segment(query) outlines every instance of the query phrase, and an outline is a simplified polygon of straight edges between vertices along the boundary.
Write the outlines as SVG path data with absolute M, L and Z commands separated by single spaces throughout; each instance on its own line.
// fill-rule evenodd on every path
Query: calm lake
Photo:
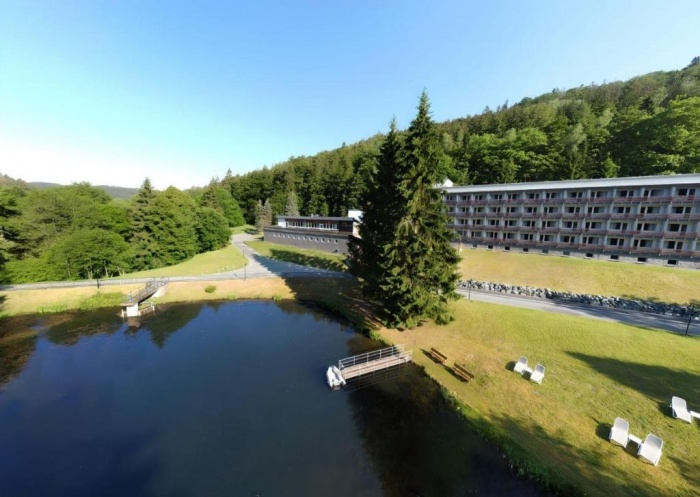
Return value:
M 174 497 L 207 496 L 382 496 L 543 495 L 536 486 L 513 475 L 496 449 L 477 436 L 443 400 L 436 385 L 413 364 L 386 381 L 353 391 L 330 391 L 325 382 L 325 369 L 342 357 L 382 347 L 331 316 L 294 303 L 249 301 L 214 304 L 188 304 L 160 308 L 155 315 L 143 318 L 139 326 L 129 327 L 114 310 L 3 321 L 0 330 L 3 385 L 0 389 L 0 497 L 29 496 L 161 496 Z M 40 331 L 38 337 L 25 337 L 31 329 Z

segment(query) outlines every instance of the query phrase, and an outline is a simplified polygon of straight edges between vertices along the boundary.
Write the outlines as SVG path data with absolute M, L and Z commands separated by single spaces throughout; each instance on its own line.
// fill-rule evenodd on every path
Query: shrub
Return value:
M 213 294 L 216 290 L 216 286 L 212 285 L 209 285 L 203 290 L 207 293 Z

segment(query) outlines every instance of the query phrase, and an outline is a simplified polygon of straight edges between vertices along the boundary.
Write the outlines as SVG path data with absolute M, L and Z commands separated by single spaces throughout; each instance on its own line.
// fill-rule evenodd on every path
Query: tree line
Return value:
M 526 98 L 513 106 L 506 102 L 493 110 L 487 107 L 481 114 L 434 124 L 439 146 L 433 166 L 437 176 L 450 179 L 456 184 L 482 184 L 700 172 L 700 58 L 696 58 L 683 70 L 651 73 L 622 82 L 589 85 L 564 91 L 557 89 L 535 98 Z M 384 135 L 376 135 L 365 140 L 311 156 L 294 157 L 277 165 L 235 176 L 228 174 L 221 182 L 239 202 L 248 223 L 255 223 L 258 203 L 269 200 L 274 215 L 285 213 L 288 195 L 292 192 L 296 195 L 301 215 L 345 215 L 347 209 L 357 207 L 377 166 Z M 396 131 L 401 138 L 408 131 Z
M 229 190 L 214 182 L 204 188 L 184 192 L 172 187 L 160 192 L 154 190 L 147 178 L 132 200 L 114 200 L 102 190 L 85 183 L 42 189 L 31 188 L 23 182 L 6 182 L 0 186 L 0 261 L 3 267 L 0 276 L 5 283 L 18 283 L 42 281 L 105 278 L 133 271 L 152 269 L 175 264 L 199 253 L 224 247 L 230 236 L 230 227 L 244 224 L 242 212 Z

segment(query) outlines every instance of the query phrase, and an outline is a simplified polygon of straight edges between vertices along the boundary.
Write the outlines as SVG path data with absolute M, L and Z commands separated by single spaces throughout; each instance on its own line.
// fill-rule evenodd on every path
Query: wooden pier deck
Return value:
M 412 351 L 406 351 L 404 345 L 398 345 L 346 358 L 339 361 L 338 368 L 346 381 L 358 377 L 397 366 L 404 365 L 412 361 Z

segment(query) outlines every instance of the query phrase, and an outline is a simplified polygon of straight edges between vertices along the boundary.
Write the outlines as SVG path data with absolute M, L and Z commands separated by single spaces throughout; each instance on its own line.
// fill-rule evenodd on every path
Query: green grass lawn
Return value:
M 232 236 L 233 235 L 244 233 L 255 234 L 256 230 L 255 226 L 247 224 L 241 226 L 230 228 Z
M 230 245 L 222 249 L 196 255 L 192 258 L 184 262 L 172 266 L 156 269 L 131 273 L 118 277 L 118 279 L 133 278 L 164 277 L 171 276 L 195 276 L 219 273 L 239 269 L 245 265 L 245 258 L 238 249 Z
M 463 278 L 519 285 L 525 285 L 574 292 L 655 300 L 667 302 L 686 303 L 700 300 L 700 271 L 696 270 L 662 267 L 564 257 L 482 250 L 463 249 L 460 268 Z
M 548 469 L 545 477 L 571 482 L 590 495 L 696 495 L 700 484 L 700 426 L 696 421 L 693 426 L 672 418 L 669 406 L 672 394 L 685 398 L 691 409 L 700 410 L 700 339 L 606 322 L 462 300 L 455 303 L 456 321 L 446 326 L 435 326 L 432 322 L 408 331 L 380 330 L 380 336 L 392 343 L 403 343 L 414 350 L 414 360 L 467 407 L 462 412 L 494 437 L 512 440 L 510 455 Z M 635 457 L 636 444 L 630 443 L 627 450 L 612 445 L 607 440 L 611 424 L 618 415 L 630 421 L 630 432 L 642 438 L 652 432 L 664 440 L 663 456 L 657 468 L 643 463 Z M 432 346 L 448 356 L 448 367 L 457 361 L 466 363 L 476 377 L 471 383 L 461 383 L 446 368 L 431 361 L 426 353 Z M 513 364 L 521 354 L 527 356 L 532 367 L 540 361 L 546 368 L 545 381 L 538 385 L 511 371 Z
M 345 255 L 338 255 L 320 251 L 304 249 L 261 241 L 252 241 L 246 243 L 252 248 L 262 255 L 270 258 L 312 267 L 337 271 L 346 271 L 345 260 Z

